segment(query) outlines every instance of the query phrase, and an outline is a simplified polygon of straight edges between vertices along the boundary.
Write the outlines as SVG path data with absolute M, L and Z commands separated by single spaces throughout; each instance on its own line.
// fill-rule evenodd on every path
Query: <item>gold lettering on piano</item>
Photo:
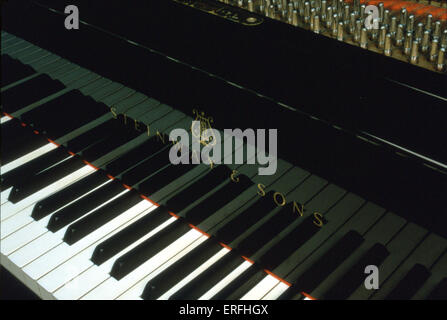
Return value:
M 165 136 L 163 135 L 157 130 L 156 133 L 157 138 L 160 142 L 161 140 L 164 145 L 165 143 Z
M 123 114 L 124 120 L 124 124 L 127 124 L 127 116 L 124 112 Z
M 116 112 L 117 111 L 115 107 L 110 107 L 110 110 L 112 114 L 112 117 L 115 119 L 117 119 L 118 115 Z
M 198 111 L 197 109 L 193 109 L 193 113 L 196 117 L 195 121 L 192 122 L 191 127 L 191 132 L 194 138 L 198 139 L 202 145 L 210 145 L 212 146 L 216 144 L 216 140 L 214 132 L 211 126 L 213 122 L 213 117 L 206 117 L 204 111 Z M 205 133 L 209 134 L 207 137 Z
M 238 172 L 237 170 L 233 170 L 230 176 L 230 177 L 233 182 L 239 182 L 240 178 L 239 180 L 239 177 L 237 177 Z
M 141 131 L 139 125 L 139 120 L 138 122 L 135 118 L 134 123 L 135 123 L 134 126 L 135 130 L 139 131 L 140 132 Z
M 261 196 L 263 197 L 267 195 L 266 194 L 265 190 L 266 186 L 264 184 L 260 183 L 257 185 L 258 189 L 257 193 Z
M 293 212 L 297 211 L 300 216 L 303 216 L 304 214 L 304 205 L 297 203 L 299 202 L 293 201 Z
M 314 219 L 313 224 L 316 226 L 321 228 L 324 225 L 323 220 L 323 215 L 317 212 L 314 212 Z
M 286 204 L 286 200 L 283 194 L 279 192 L 275 192 L 273 195 L 274 202 L 279 206 L 281 206 L 281 207 L 285 205 Z M 281 201 L 278 201 L 278 196 L 280 197 Z

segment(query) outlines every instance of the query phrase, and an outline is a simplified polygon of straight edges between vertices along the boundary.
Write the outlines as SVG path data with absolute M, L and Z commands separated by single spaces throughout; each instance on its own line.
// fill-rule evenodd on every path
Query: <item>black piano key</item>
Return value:
M 21 120 L 41 132 L 47 135 L 54 140 L 87 123 L 94 120 L 110 110 L 105 105 L 97 102 L 90 97 L 85 96 L 77 90 L 73 90 L 52 100 L 22 115 Z
M 146 158 L 159 151 L 165 146 L 156 139 L 156 137 L 152 137 L 141 145 L 131 150 L 120 158 L 114 160 L 110 163 L 106 165 L 106 171 L 110 174 L 114 176 L 120 173 L 126 169 L 130 168 Z
M 158 298 L 183 279 L 190 274 L 218 252 L 224 248 L 222 246 L 212 239 L 208 239 L 207 241 L 199 246 L 158 275 L 147 283 L 141 297 L 147 300 L 156 299 Z
M 216 237 L 225 243 L 229 243 L 235 239 L 251 226 L 274 209 L 276 205 L 272 199 L 274 192 L 270 191 L 264 197 L 259 199 L 253 204 L 248 208 L 221 228 L 216 232 Z
M 117 129 L 119 125 L 116 120 L 111 119 L 95 127 L 72 139 L 66 143 L 67 149 L 75 153 L 77 153 L 101 141 L 102 141 L 108 137 Z
M 91 258 L 92 262 L 99 265 L 106 261 L 113 256 L 162 224 L 172 217 L 169 213 L 167 208 L 163 206 L 160 206 L 137 221 L 107 239 L 96 246 Z
M 122 256 L 117 259 L 114 264 L 110 273 L 111 276 L 118 280 L 122 278 L 138 267 L 140 265 L 151 258 L 170 244 L 190 230 L 192 228 L 179 219 L 167 227 Z
M 290 203 L 285 206 L 278 212 L 255 231 L 237 245 L 239 251 L 246 256 L 252 255 L 256 250 L 261 248 L 272 239 L 278 235 L 278 234 L 299 217 L 292 209 L 293 203 Z
M 38 202 L 36 204 L 33 209 L 32 214 L 33 219 L 39 220 L 45 217 L 58 209 L 82 196 L 91 190 L 99 186 L 104 183 L 109 179 L 106 174 L 102 171 L 97 171 L 57 192 Z
M 49 143 L 49 141 L 40 134 L 36 134 L 29 128 L 25 127 L 19 135 L 17 139 L 10 140 L 6 138 L 4 144 L 2 140 L 1 151 L 2 149 L 2 164 L 7 164 L 27 154 L 32 151 L 41 147 Z
M 2 93 L 2 102 L 3 110 L 8 113 L 11 114 L 18 110 L 44 98 L 65 88 L 65 86 L 59 81 L 51 79 L 48 75 L 39 75 L 39 76 L 24 82 L 7 90 Z
M 157 191 L 168 185 L 189 171 L 196 167 L 196 165 L 190 164 L 186 164 L 184 165 L 172 165 L 159 172 L 155 174 L 147 180 L 139 184 L 136 188 L 143 194 L 150 196 Z
M 272 270 L 276 267 L 320 230 L 322 229 L 314 224 L 314 216 L 307 216 L 300 224 L 277 243 L 259 258 L 260 264 L 266 268 Z
M 30 177 L 47 168 L 69 157 L 67 151 L 62 148 L 58 148 L 53 150 L 18 167 L 6 173 L 1 175 L 1 182 L 2 190 L 6 189 L 23 181 L 24 177 Z
M 306 292 L 310 292 L 317 287 L 319 283 L 323 282 L 325 278 L 347 258 L 365 239 L 357 232 L 352 230 L 347 233 L 323 256 L 310 268 L 305 272 L 295 281 L 294 286 L 300 290 Z
M 153 156 L 139 164 L 135 167 L 128 171 L 123 174 L 121 179 L 125 184 L 129 185 L 133 185 L 137 183 L 143 179 L 149 176 L 170 163 L 169 156 L 169 148 L 165 148 L 164 150 Z
M 371 265 L 380 266 L 389 254 L 388 250 L 381 243 L 376 243 L 344 274 L 323 297 L 318 297 L 324 300 L 343 300 L 348 298 L 363 282 L 365 278 L 365 274 L 364 271 L 366 266 Z
M 1 87 L 4 87 L 15 82 L 31 75 L 35 73 L 35 70 L 31 67 L 22 63 L 18 60 L 13 58 L 6 54 L 2 54 L 1 57 L 2 64 L 1 73 Z
M 447 300 L 447 278 L 444 278 L 433 290 L 428 296 L 427 299 L 430 300 Z
M 117 198 L 72 224 L 68 228 L 64 236 L 63 240 L 67 243 L 71 245 L 78 241 L 84 237 L 129 209 L 138 203 L 142 201 L 141 197 L 135 191 L 131 191 Z
M 118 181 L 113 181 L 92 192 L 58 211 L 52 215 L 48 223 L 47 227 L 50 231 L 55 232 L 66 226 L 83 215 L 99 206 L 125 190 L 123 186 Z
M 198 180 L 188 187 L 169 199 L 166 204 L 169 209 L 176 213 L 180 211 L 199 198 L 220 184 L 225 180 L 230 178 L 231 170 L 224 165 L 220 165 L 215 168 L 211 170 L 203 177 Z
M 195 225 L 199 224 L 209 216 L 211 215 L 241 194 L 245 190 L 254 183 L 245 175 L 238 176 L 239 180 L 238 182 L 231 181 L 226 185 L 220 189 L 203 201 L 201 202 L 186 213 L 185 217 L 187 221 Z
M 386 296 L 385 300 L 409 300 L 420 288 L 429 277 L 431 273 L 427 268 L 420 264 L 415 264 L 411 269 L 401 280 L 393 290 Z
M 224 256 L 224 257 L 210 267 L 204 272 L 183 287 L 169 298 L 171 300 L 195 300 L 199 298 L 227 275 L 245 261 L 237 252 L 232 251 Z
M 73 157 L 47 170 L 36 175 L 31 179 L 22 182 L 17 185 L 15 185 L 10 194 L 8 200 L 15 203 L 23 199 L 40 190 L 62 178 L 70 174 L 86 165 L 82 160 L 77 157 Z

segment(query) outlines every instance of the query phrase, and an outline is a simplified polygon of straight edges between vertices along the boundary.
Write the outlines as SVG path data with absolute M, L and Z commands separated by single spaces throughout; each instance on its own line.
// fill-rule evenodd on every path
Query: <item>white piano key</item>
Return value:
M 32 233 L 40 233 L 40 236 L 34 240 L 28 241 L 27 244 L 22 247 L 8 257 L 17 264 L 24 266 L 36 259 L 61 243 L 65 233 L 69 226 L 69 225 L 62 228 L 55 233 L 49 231 L 46 227 L 49 220 L 49 216 L 47 216 L 43 222 L 39 221 L 35 223 L 30 224 L 29 227 L 32 231 Z M 116 198 L 127 192 L 129 190 L 126 190 L 92 210 L 88 212 L 76 220 L 77 221 Z M 12 236 L 16 242 L 16 234 L 27 228 L 27 227 L 21 229 L 9 237 L 5 239 L 5 243 Z
M 7 255 L 11 254 L 17 250 L 37 239 L 41 236 L 48 231 L 46 227 L 50 218 L 50 215 L 38 221 L 24 227 L 2 240 L 0 244 L 2 254 Z M 16 257 L 13 253 L 13 257 L 8 257 L 13 260 L 15 264 L 21 267 L 26 263 L 20 259 L 16 260 Z M 39 251 L 38 246 L 37 248 L 30 257 L 26 257 L 26 261 L 27 260 L 35 256 Z
M 193 280 L 199 275 L 206 270 L 212 265 L 222 258 L 225 255 L 231 251 L 227 248 L 223 248 L 204 263 L 201 265 L 190 274 L 180 281 L 156 300 L 165 300 L 169 299 L 171 295 L 172 295 Z M 144 287 L 138 295 L 139 297 L 143 293 Z
M 40 248 L 44 250 L 55 243 L 58 243 L 57 247 L 44 254 L 29 264 L 23 269 L 31 278 L 36 280 L 41 277 L 78 252 L 83 249 L 95 239 L 101 238 L 111 231 L 119 225 L 115 225 L 120 222 L 124 223 L 128 217 L 129 211 L 133 212 L 129 209 L 124 216 L 124 214 L 119 216 L 70 246 L 63 241 L 63 237 L 69 225 L 52 234 L 54 236 L 49 243 L 42 244 Z M 119 194 L 83 216 L 77 220 L 81 219 L 102 206 L 130 191 L 127 189 Z M 33 254 L 24 248 L 17 251 L 26 256 Z
M 36 149 L 21 157 L 2 166 L 1 169 L 2 174 L 4 174 L 30 161 L 38 157 L 43 155 L 48 152 L 57 148 L 59 147 L 53 143 L 49 143 L 45 145 Z
M 11 193 L 12 189 L 12 187 L 9 187 L 9 188 L 1 192 L 1 205 L 2 205 L 6 202 L 8 201 L 9 194 Z
M 24 209 L 40 200 L 61 189 L 83 177 L 96 171 L 97 170 L 88 165 L 86 165 L 81 168 L 53 183 L 33 194 L 14 204 L 10 202 L 7 202 L 1 206 L 1 219 L 2 221 L 10 217 Z
M 273 287 L 277 285 L 280 281 L 278 280 L 274 277 L 270 275 L 268 275 L 262 280 L 254 287 L 241 298 L 241 300 L 259 300 L 269 292 Z
M 35 221 L 31 216 L 31 215 L 36 204 L 33 204 L 3 222 L 1 226 L 1 239 L 5 238 L 14 232 L 30 223 Z M 113 181 L 110 179 L 92 189 L 75 199 L 67 203 L 56 210 L 52 212 L 46 216 L 49 216 L 69 205 L 77 201 L 87 195 Z
M 66 256 L 70 257 L 60 265 L 40 279 L 39 279 L 38 283 L 49 292 L 53 292 L 82 272 L 89 268 L 93 263 L 90 259 L 98 242 L 105 236 L 111 236 L 110 232 L 114 233 L 118 230 L 122 230 L 122 227 L 137 216 L 149 209 L 151 211 L 157 207 L 144 200 L 124 212 L 117 217 L 96 230 L 92 233 L 70 247 L 70 249 L 76 246 L 80 247 L 80 252 L 76 252 L 73 250 Z M 72 267 L 76 265 L 76 269 Z M 64 242 L 62 245 L 66 245 Z
M 12 118 L 8 116 L 3 116 L 2 118 L 1 116 L 0 123 L 1 124 L 5 123 L 7 122 L 11 120 L 12 120 Z
M 262 298 L 262 300 L 275 300 L 279 298 L 290 286 L 288 285 L 283 282 L 279 282 L 275 287 Z
M 117 280 L 111 277 L 105 281 L 100 285 L 81 298 L 87 300 L 94 299 L 113 299 L 117 298 L 138 283 L 142 281 L 146 282 L 157 274 L 153 271 L 161 272 L 172 263 L 173 263 L 179 259 L 184 255 L 178 254 L 181 252 L 185 254 L 194 248 L 196 246 L 190 246 L 193 242 L 197 245 L 206 240 L 208 238 L 194 228 L 188 232 L 134 270 L 121 279 Z M 194 242 L 203 236 L 203 241 L 199 242 Z M 169 260 L 170 263 L 165 263 Z M 174 257 L 175 255 L 175 259 L 170 259 Z
M 240 275 L 253 265 L 253 264 L 248 261 L 245 261 L 235 269 L 215 285 L 197 300 L 208 300 L 215 296 L 218 293 Z
M 178 218 L 172 217 L 159 226 L 112 257 L 99 266 L 92 263 L 88 270 L 80 274 L 70 282 L 80 283 L 83 285 L 73 288 L 72 284 L 68 283 L 57 290 L 54 294 L 57 299 L 65 300 L 69 299 L 71 300 L 80 298 L 94 288 L 110 277 L 110 273 L 114 263 L 119 257 L 131 250 L 165 228 L 169 225 L 177 220 Z M 120 230 L 136 221 L 133 220 L 121 228 Z M 138 218 L 139 219 L 145 216 L 147 212 Z M 151 211 L 157 207 L 155 205 L 150 211 Z M 65 263 L 70 263 L 70 259 Z
M 9 219 L 7 219 L 1 223 L 0 230 L 1 239 L 3 240 L 5 238 L 22 227 L 34 221 L 31 215 L 35 205 L 31 205 L 15 215 Z

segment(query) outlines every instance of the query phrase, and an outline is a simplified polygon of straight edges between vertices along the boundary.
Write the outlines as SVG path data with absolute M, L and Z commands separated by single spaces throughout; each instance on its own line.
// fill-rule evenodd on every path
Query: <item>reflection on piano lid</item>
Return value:
M 107 75 L 94 68 L 53 53 L 52 46 L 36 46 L 7 28 L 2 34 L 2 91 L 1 264 L 38 295 L 46 299 L 313 299 L 446 299 L 447 241 L 444 227 L 446 220 L 442 205 L 446 179 L 444 162 L 382 138 L 332 126 L 321 120 L 288 108 L 279 109 L 277 104 L 250 91 L 172 61 L 161 60 L 151 50 L 141 51 L 155 67 L 143 91 L 133 83 L 128 72 L 129 86 L 115 71 Z M 190 129 L 195 100 L 200 95 L 199 103 L 229 98 L 247 108 L 232 116 L 210 104 L 203 104 L 207 114 L 213 115 L 217 130 L 247 121 L 242 127 L 278 127 L 280 156 L 276 175 L 259 177 L 256 166 L 245 164 L 217 165 L 212 168 L 205 164 L 171 165 L 168 155 L 170 147 L 167 136 L 173 128 Z M 369 291 L 363 286 L 365 265 L 378 265 L 380 272 L 380 291 Z M 90 38 L 109 46 L 138 48 L 109 34 L 91 30 Z M 173 102 L 165 96 L 177 93 L 183 98 L 191 88 L 199 84 L 201 89 L 191 93 L 190 100 Z M 162 94 L 162 71 L 178 76 Z M 252 113 L 257 107 L 263 111 L 255 120 Z M 218 89 L 230 96 L 212 97 Z M 232 157 L 232 150 L 222 154 L 222 159 Z M 253 148 L 244 142 L 243 149 Z M 322 216 L 316 220 L 315 211 Z

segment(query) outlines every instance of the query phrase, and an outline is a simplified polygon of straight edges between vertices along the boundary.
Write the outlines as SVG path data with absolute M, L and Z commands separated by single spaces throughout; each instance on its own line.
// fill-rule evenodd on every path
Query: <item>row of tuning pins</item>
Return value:
M 293 25 L 298 26 L 300 22 L 308 25 L 310 29 L 316 33 L 320 33 L 324 27 L 331 35 L 342 41 L 347 37 L 346 33 L 351 35 L 354 42 L 358 43 L 361 47 L 367 49 L 372 42 L 388 56 L 393 56 L 393 50 L 402 50 L 405 55 L 409 57 L 409 61 L 414 64 L 418 63 L 420 53 L 430 61 L 434 63 L 437 70 L 442 72 L 445 68 L 445 52 L 447 48 L 447 29 L 442 29 L 442 22 L 434 20 L 433 16 L 429 14 L 423 17 L 418 17 L 410 13 L 403 7 L 400 12 L 392 12 L 384 7 L 383 3 L 378 3 L 376 16 L 368 10 L 372 10 L 366 4 L 360 4 L 360 0 L 354 0 L 352 5 L 340 0 L 232 0 L 239 6 L 254 12 L 258 12 L 268 17 L 285 21 Z

